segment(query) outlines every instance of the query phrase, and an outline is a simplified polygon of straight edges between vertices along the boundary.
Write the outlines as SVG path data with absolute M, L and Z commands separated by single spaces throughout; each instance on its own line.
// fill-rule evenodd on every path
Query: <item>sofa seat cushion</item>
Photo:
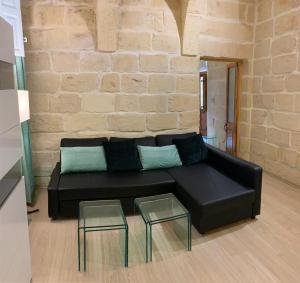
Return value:
M 132 171 L 128 172 L 101 172 L 68 174 L 60 176 L 59 189 L 59 198 L 62 200 L 91 199 L 120 198 L 144 196 L 157 194 L 171 192 L 176 183 L 171 176 L 165 171 L 159 170 L 152 170 L 154 171 L 140 172 L 136 172 Z
M 254 202 L 255 194 L 254 190 L 246 188 L 221 173 L 206 163 L 202 163 L 190 166 L 184 166 L 167 170 L 176 181 L 178 185 L 177 186 L 176 191 L 182 200 L 184 204 L 189 203 L 189 206 L 197 209 L 200 213 L 205 214 L 206 212 L 210 214 L 220 213 L 229 209 L 246 205 L 247 207 Z

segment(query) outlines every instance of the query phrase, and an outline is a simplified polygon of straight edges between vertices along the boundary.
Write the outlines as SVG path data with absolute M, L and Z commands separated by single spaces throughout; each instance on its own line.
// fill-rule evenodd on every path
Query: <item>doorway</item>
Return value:
M 222 150 L 236 156 L 238 139 L 238 116 L 239 106 L 238 102 L 239 88 L 239 63 L 228 60 L 201 59 L 200 64 L 199 76 L 200 84 L 200 126 L 199 131 L 206 142 L 215 146 Z

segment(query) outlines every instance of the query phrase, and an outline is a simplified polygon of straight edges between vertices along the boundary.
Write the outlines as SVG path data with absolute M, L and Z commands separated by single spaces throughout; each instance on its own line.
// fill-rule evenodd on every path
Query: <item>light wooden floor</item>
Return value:
M 88 273 L 78 273 L 77 268 L 77 253 L 76 220 L 62 220 L 51 222 L 47 216 L 47 194 L 46 189 L 39 194 L 37 205 L 41 213 L 32 216 L 30 231 L 33 283 L 44 282 L 58 283 L 63 282 L 136 282 L 140 283 L 145 282 L 215 282 L 219 283 L 228 282 L 286 282 L 295 283 L 300 282 L 300 189 L 286 184 L 266 174 L 263 181 L 263 190 L 262 213 L 256 220 L 246 220 L 211 232 L 202 236 L 194 228 L 192 232 L 193 244 L 192 251 L 189 253 L 168 227 L 158 227 L 154 233 L 154 257 L 152 263 L 145 264 L 139 237 L 142 231 L 136 217 L 128 217 L 129 231 L 129 269 L 124 269 L 117 232 L 110 232 L 90 233 L 88 237 L 89 246 L 88 253 Z

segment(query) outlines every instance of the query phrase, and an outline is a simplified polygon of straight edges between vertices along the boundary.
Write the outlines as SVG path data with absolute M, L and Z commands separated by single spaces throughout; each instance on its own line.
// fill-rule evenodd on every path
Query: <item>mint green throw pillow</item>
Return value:
M 95 147 L 61 147 L 61 174 L 76 172 L 85 172 L 106 171 L 107 167 L 104 150 L 103 146 L 97 146 Z
M 175 145 L 171 145 L 167 146 L 156 147 L 146 146 L 139 146 L 137 147 L 139 152 L 140 159 L 144 170 L 158 169 L 175 167 L 183 165 L 182 164 L 177 149 Z

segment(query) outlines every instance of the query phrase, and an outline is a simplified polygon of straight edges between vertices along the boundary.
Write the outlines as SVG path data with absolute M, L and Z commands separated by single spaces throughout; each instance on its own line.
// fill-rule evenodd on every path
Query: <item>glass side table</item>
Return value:
M 101 231 L 114 230 L 124 230 L 124 261 L 125 267 L 128 267 L 128 226 L 121 204 L 119 200 L 100 200 L 96 201 L 83 201 L 79 203 L 78 231 L 78 267 L 80 272 L 81 266 L 81 230 L 83 233 L 83 247 L 84 267 L 84 271 L 86 271 L 86 233 L 89 232 Z
M 187 250 L 191 251 L 192 246 L 191 239 L 191 219 L 190 214 L 182 204 L 178 200 L 173 194 L 169 193 L 170 194 L 165 194 L 147 197 L 140 198 L 136 198 L 134 202 L 135 204 L 135 211 L 139 212 L 142 218 L 145 225 L 145 236 L 146 258 L 146 262 L 152 261 L 152 226 L 156 224 L 165 222 L 174 221 L 180 219 L 185 220 L 184 228 L 185 230 L 185 237 L 187 244 Z
M 207 136 L 203 136 L 203 138 L 204 142 L 216 147 L 218 147 L 218 140 L 216 136 L 210 136 L 212 137 Z

